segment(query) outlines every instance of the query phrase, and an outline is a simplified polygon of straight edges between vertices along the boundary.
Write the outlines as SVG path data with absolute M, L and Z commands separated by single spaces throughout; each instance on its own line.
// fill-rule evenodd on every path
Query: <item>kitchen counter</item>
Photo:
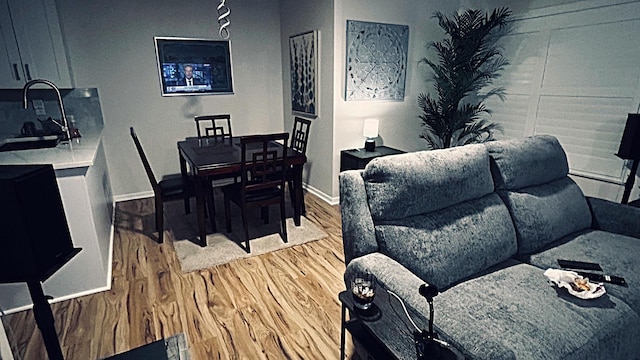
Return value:
M 63 89 L 65 112 L 74 116 L 82 136 L 78 142 L 73 138 L 71 145 L 62 142 L 55 147 L 0 152 L 0 165 L 53 164 L 67 222 L 74 247 L 82 248 L 81 252 L 44 282 L 43 287 L 45 294 L 52 296 L 55 302 L 110 289 L 111 283 L 113 236 L 113 217 L 114 205 L 102 136 L 103 120 L 97 89 Z M 34 119 L 59 118 L 58 106 L 50 91 L 34 90 L 29 99 L 43 99 L 47 115 L 36 115 L 31 104 L 28 110 L 23 110 L 20 90 L 0 90 L 0 114 L 4 115 L 0 120 L 0 139 L 14 138 L 25 122 L 31 121 L 39 125 Z M 27 286 L 23 283 L 0 284 L 0 307 L 6 314 L 30 308 L 32 303 Z
M 0 152 L 0 164 L 7 165 L 38 164 L 53 164 L 54 170 L 93 166 L 101 138 L 101 134 L 81 137 L 79 143 L 74 140 L 71 147 L 65 143 L 60 143 L 56 147 L 39 149 L 21 150 Z

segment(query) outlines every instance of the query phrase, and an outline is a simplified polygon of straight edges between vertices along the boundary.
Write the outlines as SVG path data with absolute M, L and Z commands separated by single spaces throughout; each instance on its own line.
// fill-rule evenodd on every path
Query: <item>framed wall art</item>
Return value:
M 225 94 L 233 94 L 233 79 L 232 74 L 230 41 L 169 37 L 154 37 L 158 69 L 161 85 L 161 96 L 198 95 Z
M 383 100 L 404 101 L 408 49 L 409 27 L 405 25 L 399 25 L 347 20 L 346 48 L 346 90 L 345 97 L 346 101 L 369 100 Z
M 291 94 L 292 110 L 294 114 L 300 114 L 308 117 L 315 118 L 318 116 L 318 77 L 318 32 L 315 30 L 292 36 L 290 36 L 289 41 L 290 52 Z

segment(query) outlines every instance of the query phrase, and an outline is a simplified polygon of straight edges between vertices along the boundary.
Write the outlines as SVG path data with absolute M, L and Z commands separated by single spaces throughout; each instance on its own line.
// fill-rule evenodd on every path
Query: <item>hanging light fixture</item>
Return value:
M 219 25 L 219 35 L 222 39 L 227 40 L 229 39 L 230 33 L 228 28 L 230 24 L 230 20 L 227 18 L 230 14 L 230 9 L 226 5 L 226 0 L 221 0 L 217 8 L 217 12 L 218 16 L 217 20 Z

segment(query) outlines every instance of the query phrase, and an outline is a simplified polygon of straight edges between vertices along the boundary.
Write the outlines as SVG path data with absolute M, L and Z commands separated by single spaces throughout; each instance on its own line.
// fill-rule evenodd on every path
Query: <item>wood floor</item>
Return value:
M 340 326 L 340 305 L 336 295 L 344 288 L 342 277 L 344 266 L 339 207 L 331 206 L 308 193 L 306 199 L 307 217 L 329 234 L 328 238 L 314 242 L 196 272 L 182 273 L 170 240 L 158 245 L 144 234 L 152 209 L 150 200 L 138 200 L 119 203 L 116 212 L 112 287 L 109 291 L 57 303 L 52 305 L 59 337 L 65 358 L 87 360 L 104 358 L 181 332 L 186 334 L 192 359 L 335 359 L 339 358 Z M 17 359 L 47 359 L 39 331 L 35 326 L 32 310 L 5 316 L 3 321 Z M 352 346 L 348 340 L 347 354 L 351 354 Z

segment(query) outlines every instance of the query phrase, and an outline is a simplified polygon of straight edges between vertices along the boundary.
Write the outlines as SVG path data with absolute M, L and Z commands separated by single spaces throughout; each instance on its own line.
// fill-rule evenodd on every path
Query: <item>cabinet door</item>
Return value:
M 19 49 L 23 67 L 23 72 L 27 81 L 35 79 L 46 79 L 52 81 L 59 87 L 71 87 L 71 80 L 56 9 L 54 0 L 9 0 L 9 8 L 16 40 Z
M 8 6 L 7 0 L 0 0 L 0 88 L 13 88 L 22 87 L 25 83 L 22 64 L 15 38 Z

